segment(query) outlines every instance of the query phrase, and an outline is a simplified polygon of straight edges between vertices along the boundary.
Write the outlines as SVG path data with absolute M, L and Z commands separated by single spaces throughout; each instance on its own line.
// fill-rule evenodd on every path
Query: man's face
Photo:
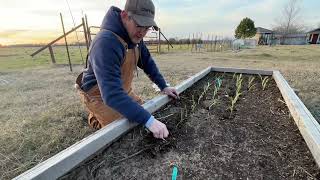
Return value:
M 130 38 L 133 43 L 138 44 L 145 36 L 150 28 L 151 27 L 142 27 L 137 24 L 132 17 L 128 16 L 127 15 L 124 19 L 124 24 L 127 30 L 128 34 Z

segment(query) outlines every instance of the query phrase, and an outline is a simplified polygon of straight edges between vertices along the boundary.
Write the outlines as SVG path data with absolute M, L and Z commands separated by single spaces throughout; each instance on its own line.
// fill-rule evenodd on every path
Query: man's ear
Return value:
M 127 12 L 125 11 L 121 11 L 121 13 L 120 14 L 122 19 L 128 19 L 129 17 Z

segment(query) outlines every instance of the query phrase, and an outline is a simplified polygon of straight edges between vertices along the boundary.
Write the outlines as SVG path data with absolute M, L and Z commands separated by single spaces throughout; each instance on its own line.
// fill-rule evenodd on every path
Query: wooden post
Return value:
M 217 38 L 217 36 L 215 36 L 214 49 L 214 53 L 216 50 Z
M 70 69 L 71 73 L 72 72 L 72 68 L 70 56 L 69 51 L 67 40 L 65 32 L 65 30 L 63 20 L 61 12 L 60 14 L 61 20 L 63 31 L 65 42 L 67 52 L 69 65 Z
M 82 18 L 82 21 L 84 33 L 85 40 L 87 49 L 88 52 L 89 50 L 89 45 L 88 38 L 87 29 L 84 18 Z
M 189 46 L 191 42 L 190 35 L 189 33 L 188 42 L 187 40 L 188 44 L 188 48 L 189 50 Z
M 220 49 L 221 53 L 223 50 L 224 40 L 222 35 L 221 40 Z
M 221 51 L 221 47 L 222 39 L 220 39 L 221 37 L 220 35 L 218 38 L 218 51 L 219 53 Z
M 195 39 L 194 41 L 194 32 L 193 34 L 193 38 L 191 42 L 192 43 L 191 52 L 193 51 Z
M 196 47 L 195 45 L 196 49 L 196 52 L 198 52 L 199 46 L 198 46 L 200 42 L 199 40 L 200 38 L 200 34 L 198 31 L 196 34 L 196 39 L 195 37 L 196 41 Z
M 168 44 L 168 52 L 169 50 L 170 45 L 173 49 L 173 47 L 169 41 L 161 31 L 159 31 L 160 33 L 164 38 Z
M 195 49 L 196 53 L 197 51 L 198 45 L 197 47 L 198 41 L 198 33 L 196 33 L 195 36 Z
M 158 32 L 159 30 L 158 44 L 158 52 L 160 55 L 161 51 L 161 30 L 159 27 Z
M 222 41 L 221 52 L 224 51 L 225 45 L 225 40 L 223 36 L 222 37 Z
M 52 64 L 56 64 L 56 63 L 53 51 L 52 46 L 47 47 L 49 48 L 50 56 L 51 56 L 51 60 Z
M 85 15 L 85 20 L 86 24 L 85 22 L 87 29 L 88 40 L 89 48 L 92 40 L 91 37 L 91 34 L 88 22 L 87 17 L 87 15 Z
M 195 33 L 194 44 L 194 48 L 197 53 L 197 33 Z
M 201 46 L 200 43 L 201 45 L 202 34 L 200 31 L 198 35 L 196 36 L 198 36 L 197 40 L 198 38 L 198 42 L 197 45 L 198 43 L 197 51 L 201 52 L 200 51 Z
M 198 51 L 199 49 L 199 53 L 200 52 L 203 45 L 202 36 L 203 35 L 201 31 L 200 33 L 199 46 Z
M 208 53 L 209 51 L 209 47 L 210 35 L 208 33 L 208 37 L 206 43 L 206 47 Z
M 210 48 L 211 50 L 209 51 L 213 52 L 212 46 L 213 48 L 212 44 L 213 46 L 213 34 L 211 37 Z
M 198 45 L 199 44 L 198 49 L 199 53 L 201 51 L 202 41 L 201 43 L 202 39 L 202 32 L 199 32 L 199 41 Z

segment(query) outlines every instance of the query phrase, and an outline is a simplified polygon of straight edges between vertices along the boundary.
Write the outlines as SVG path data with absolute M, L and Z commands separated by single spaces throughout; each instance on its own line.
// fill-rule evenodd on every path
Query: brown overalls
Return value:
M 96 129 L 99 129 L 118 119 L 122 118 L 122 115 L 110 107 L 104 104 L 101 95 L 99 88 L 97 84 L 93 87 L 87 92 L 85 92 L 80 88 L 82 84 L 82 72 L 78 77 L 76 81 L 76 87 L 80 96 L 82 103 L 84 103 L 88 112 L 89 112 L 88 122 L 90 126 Z M 143 103 L 142 99 L 133 92 L 132 86 L 132 82 L 134 77 L 134 73 L 137 67 L 137 63 L 139 59 L 140 52 L 137 46 L 133 49 L 128 49 L 127 43 L 120 37 L 114 33 L 113 33 L 119 40 L 122 43 L 126 50 L 123 63 L 121 67 L 121 78 L 123 83 L 122 86 L 125 92 L 136 101 L 140 104 Z

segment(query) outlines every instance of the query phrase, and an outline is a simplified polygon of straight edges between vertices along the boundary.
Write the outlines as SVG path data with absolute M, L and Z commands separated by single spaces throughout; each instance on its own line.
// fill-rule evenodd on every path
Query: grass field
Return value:
M 87 115 L 73 87 L 74 81 L 77 75 L 82 70 L 82 65 L 74 65 L 74 71 L 70 73 L 64 47 L 54 47 L 59 65 L 51 66 L 49 53 L 45 52 L 34 58 L 28 56 L 38 48 L 0 48 L 0 123 L 0 179 L 9 179 L 19 174 L 50 157 L 93 132 L 87 125 L 86 119 Z M 320 46 L 288 46 L 258 47 L 254 49 L 247 49 L 236 52 L 231 51 L 217 52 L 201 52 L 193 53 L 178 46 L 169 52 L 154 56 L 161 71 L 169 83 L 174 86 L 208 66 L 217 66 L 262 69 L 273 69 L 280 70 L 291 86 L 297 90 L 299 96 L 318 121 L 320 120 Z M 150 99 L 159 94 L 152 89 L 152 84 L 140 70 L 139 77 L 135 79 L 135 89 L 145 100 Z M 77 64 L 82 63 L 78 47 L 71 47 L 72 63 Z M 85 57 L 85 49 L 83 49 L 83 57 Z
M 45 50 L 33 57 L 29 56 L 41 47 L 9 47 L 7 48 L 0 48 L 0 71 L 8 71 L 24 69 L 37 68 L 42 67 L 47 67 L 51 66 L 51 59 L 50 54 L 48 49 Z M 70 46 L 69 49 L 70 55 L 72 58 L 72 64 L 82 64 L 85 60 L 86 55 L 87 51 L 85 47 L 81 47 L 82 57 L 81 59 L 81 54 L 78 46 Z M 54 46 L 53 49 L 55 58 L 58 64 L 68 64 L 67 51 L 65 47 L 61 46 Z

